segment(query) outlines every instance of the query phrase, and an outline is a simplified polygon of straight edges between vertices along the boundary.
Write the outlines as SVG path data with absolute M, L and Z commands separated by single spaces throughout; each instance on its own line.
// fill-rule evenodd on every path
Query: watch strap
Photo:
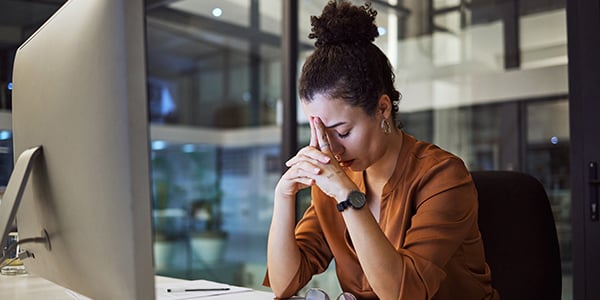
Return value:
M 351 205 L 349 200 L 344 200 L 346 201 L 339 202 L 336 206 L 339 212 L 342 212 Z

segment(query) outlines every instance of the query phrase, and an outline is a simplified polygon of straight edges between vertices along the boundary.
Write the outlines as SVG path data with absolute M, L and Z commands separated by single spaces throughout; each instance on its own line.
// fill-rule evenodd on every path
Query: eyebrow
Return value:
M 331 129 L 337 127 L 346 123 L 347 122 L 339 122 L 332 125 L 328 126 L 325 126 L 326 129 Z

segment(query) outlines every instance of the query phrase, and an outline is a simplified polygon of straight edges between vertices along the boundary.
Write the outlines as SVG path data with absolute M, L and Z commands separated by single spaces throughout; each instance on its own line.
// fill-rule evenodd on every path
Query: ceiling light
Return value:
M 165 141 L 159 140 L 157 140 L 152 142 L 152 150 L 158 151 L 163 150 L 167 147 L 167 143 Z

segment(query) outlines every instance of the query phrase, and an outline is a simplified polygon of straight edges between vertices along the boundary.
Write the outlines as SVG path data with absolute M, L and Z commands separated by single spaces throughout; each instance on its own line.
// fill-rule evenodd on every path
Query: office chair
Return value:
M 514 300 L 527 299 L 560 300 L 562 289 L 561 263 L 558 239 L 553 215 L 547 195 L 541 183 L 532 176 L 522 173 L 510 171 L 476 171 L 471 173 L 478 192 L 479 204 L 479 226 L 484 245 L 486 258 L 491 270 L 493 287 L 498 290 L 501 299 Z

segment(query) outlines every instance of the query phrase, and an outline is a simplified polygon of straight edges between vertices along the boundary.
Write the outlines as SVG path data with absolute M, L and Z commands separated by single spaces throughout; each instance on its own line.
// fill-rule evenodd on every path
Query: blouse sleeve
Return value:
M 469 237 L 477 223 L 477 194 L 469 172 L 461 161 L 455 157 L 441 162 L 425 171 L 410 192 L 415 212 L 411 219 L 403 244 L 399 250 L 405 261 L 403 273 L 404 284 L 399 299 L 430 299 L 438 290 L 442 281 L 446 276 L 444 269 L 458 249 Z
M 300 250 L 301 256 L 301 260 L 300 265 L 295 275 L 290 284 L 285 290 L 282 296 L 284 298 L 293 296 L 296 293 L 309 282 L 313 275 L 324 272 L 328 267 L 332 259 L 332 253 L 322 232 L 314 206 L 311 204 L 307 209 L 304 215 L 298 223 L 295 232 L 296 242 Z M 269 286 L 268 272 L 263 283 L 263 284 Z

